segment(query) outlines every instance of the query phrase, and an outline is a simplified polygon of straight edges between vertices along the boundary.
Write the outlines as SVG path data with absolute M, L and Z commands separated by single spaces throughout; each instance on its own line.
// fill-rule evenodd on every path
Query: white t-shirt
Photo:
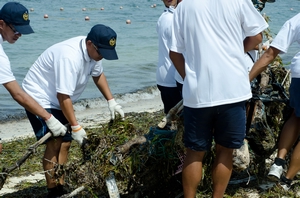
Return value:
M 248 72 L 250 72 L 254 64 L 258 59 L 258 50 L 252 50 L 250 51 L 247 52 L 249 53 L 245 53 L 245 61 L 247 62 L 245 62 Z
M 156 83 L 159 85 L 167 87 L 176 87 L 175 74 L 176 69 L 175 68 L 169 56 L 169 50 L 171 42 L 172 24 L 174 8 L 173 7 L 169 7 L 168 9 L 167 7 L 159 18 L 157 22 L 156 30 L 158 34 L 158 42 L 159 40 L 158 47 L 159 48 L 158 55 L 158 62 L 156 72 Z
M 0 84 L 4 84 L 8 82 L 10 82 L 16 80 L 14 74 L 13 76 L 13 72 L 11 70 L 10 62 L 8 57 L 4 51 L 2 44 L 3 43 L 3 39 L 1 33 L 0 36 Z
M 260 14 L 254 7 L 250 0 L 233 0 L 229 2 L 226 0 L 189 0 L 187 1 L 182 1 L 177 7 L 174 13 L 173 27 L 172 32 L 172 44 L 170 50 L 179 53 L 185 54 L 185 71 L 186 75 L 183 86 L 183 97 L 184 105 L 193 108 L 209 107 L 239 102 L 249 99 L 252 95 L 247 68 L 245 62 L 243 40 L 245 36 L 254 36 L 266 29 L 268 25 Z
M 270 45 L 271 46 L 281 51 L 281 53 L 287 53 L 288 49 L 292 43 L 296 42 L 300 45 L 300 14 L 297 14 L 297 15 L 286 21 L 274 39 Z M 291 77 L 294 78 L 300 78 L 300 52 L 298 52 L 293 58 L 291 62 L 290 68 L 291 70 Z
M 77 100 L 84 90 L 91 76 L 96 77 L 100 75 L 103 71 L 102 65 L 102 61 L 95 61 L 90 58 L 87 52 L 85 40 L 86 36 L 79 36 L 56 44 L 50 47 L 42 53 L 32 66 L 25 77 L 22 85 L 24 90 L 30 95 L 44 108 L 50 108 L 61 109 L 57 97 L 57 93 L 69 95 L 73 103 Z

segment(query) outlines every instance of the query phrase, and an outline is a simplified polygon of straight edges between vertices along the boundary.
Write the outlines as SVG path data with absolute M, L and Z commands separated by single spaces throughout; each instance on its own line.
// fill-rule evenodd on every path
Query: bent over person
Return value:
M 252 97 L 247 68 L 245 62 L 244 53 L 252 49 L 262 41 L 262 31 L 268 27 L 263 17 L 254 7 L 250 0 L 232 0 L 229 5 L 228 0 L 190 0 L 181 2 L 177 7 L 174 13 L 172 36 L 172 44 L 170 50 L 170 56 L 176 68 L 184 80 L 183 86 L 184 122 L 184 143 L 187 150 L 182 172 L 183 189 L 185 198 L 194 198 L 200 181 L 202 177 L 202 169 L 203 161 L 206 151 L 210 151 L 213 140 L 215 144 L 215 156 L 212 173 L 213 188 L 212 197 L 217 198 L 222 198 L 229 182 L 233 167 L 233 150 L 241 147 L 245 136 L 246 126 L 245 102 Z
M 63 176 L 59 178 L 59 182 L 57 185 L 54 175 L 53 169 L 55 164 L 64 165 L 67 161 L 67 156 L 72 139 L 76 140 L 80 145 L 86 136 L 86 132 L 78 123 L 74 112 L 73 103 L 76 102 L 84 90 L 91 76 L 94 82 L 107 101 L 111 114 L 111 119 L 115 119 L 115 112 L 118 112 L 124 119 L 124 113 L 120 105 L 114 100 L 103 71 L 102 63 L 102 59 L 112 60 L 119 59 L 115 50 L 117 35 L 114 30 L 104 25 L 98 24 L 91 29 L 87 36 L 80 36 L 69 39 L 51 46 L 42 53 L 29 70 L 23 82 L 23 89 L 30 95 L 43 107 L 54 115 L 64 124 L 70 123 L 72 129 L 72 133 L 68 133 L 64 136 L 47 142 L 43 162 L 48 190 L 48 197 L 56 197 L 66 193 L 63 187 L 64 183 Z M 44 126 L 46 124 L 27 110 L 27 115 L 38 139 L 44 136 L 46 132 Z
M 58 136 L 66 134 L 66 127 L 59 122 L 56 118 L 49 113 L 43 108 L 31 97 L 25 92 L 22 89 L 19 85 L 11 69 L 10 61 L 3 48 L 2 43 L 6 41 L 11 44 L 15 43 L 23 34 L 29 34 L 34 33 L 30 25 L 29 15 L 28 11 L 22 4 L 15 2 L 8 2 L 1 8 L 0 13 L 0 82 L 8 91 L 15 101 L 16 101 L 22 106 L 29 112 L 40 117 L 43 120 L 54 136 Z M 2 145 L 0 141 L 0 154 L 2 150 Z

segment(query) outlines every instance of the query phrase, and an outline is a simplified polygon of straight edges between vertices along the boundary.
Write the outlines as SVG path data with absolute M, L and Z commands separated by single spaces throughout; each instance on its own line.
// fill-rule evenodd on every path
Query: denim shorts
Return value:
M 290 106 L 294 109 L 296 117 L 300 117 L 300 78 L 292 78 L 291 83 L 289 88 L 290 100 Z
M 184 137 L 184 141 L 185 147 L 195 151 L 209 151 L 211 148 L 213 139 L 217 144 L 225 147 L 234 149 L 239 148 L 243 145 L 243 141 L 245 137 L 246 129 L 246 109 L 245 107 L 246 101 L 236 103 L 204 108 L 194 108 L 184 107 L 184 130 L 185 128 Z
M 160 91 L 161 95 L 161 98 L 164 105 L 164 113 L 167 114 L 171 108 L 173 108 L 176 104 L 182 100 L 182 98 L 180 90 L 176 87 L 166 87 L 158 85 L 157 86 Z
M 47 126 L 44 120 L 41 118 L 33 114 L 26 110 L 26 113 L 29 120 L 32 126 L 36 136 L 37 140 L 41 139 L 46 133 L 50 131 Z M 53 109 L 46 109 L 46 111 L 53 115 L 53 116 L 63 124 L 68 124 L 68 121 L 61 110 Z M 63 142 L 68 142 L 73 140 L 72 136 L 71 138 L 71 133 L 67 132 L 63 138 Z M 53 136 L 52 138 L 54 138 Z

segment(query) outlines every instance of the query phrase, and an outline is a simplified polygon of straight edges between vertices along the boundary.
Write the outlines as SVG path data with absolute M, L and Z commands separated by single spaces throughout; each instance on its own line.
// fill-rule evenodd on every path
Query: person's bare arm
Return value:
M 175 52 L 171 51 L 169 53 L 170 58 L 172 61 L 176 69 L 181 76 L 183 80 L 185 77 L 185 61 L 184 56 L 180 53 Z
M 97 77 L 93 77 L 94 82 L 100 91 L 107 101 L 108 103 L 108 107 L 110 111 L 111 115 L 111 120 L 114 120 L 115 118 L 115 112 L 119 113 L 122 119 L 126 118 L 125 117 L 123 109 L 122 111 L 122 106 L 117 103 L 113 97 L 113 96 L 110 90 L 108 83 L 104 74 L 103 72 L 101 75 Z
M 262 42 L 263 37 L 262 33 L 260 33 L 254 36 L 248 37 L 245 38 L 243 44 L 244 42 L 244 52 L 246 52 L 250 51 L 254 49 L 258 46 L 258 44 Z
M 97 77 L 93 77 L 94 82 L 97 87 L 100 91 L 107 101 L 114 98 L 113 97 L 113 96 L 110 90 L 108 83 L 106 79 L 106 77 L 103 72 L 101 75 Z
M 259 59 L 254 65 L 251 70 L 249 74 L 250 83 L 255 77 L 256 77 L 263 71 L 264 71 L 269 64 L 275 59 L 278 54 L 279 54 L 280 50 L 277 49 L 271 46 Z
M 9 82 L 2 85 L 8 90 L 8 91 L 15 101 L 16 101 L 27 110 L 32 113 L 40 117 L 45 120 L 49 119 L 51 115 L 43 108 L 30 96 L 21 88 L 16 80 Z
M 72 101 L 69 95 L 58 93 L 57 94 L 57 98 L 59 102 L 61 109 L 64 115 L 69 122 L 71 126 L 75 126 L 79 124 L 78 123 L 75 115 Z

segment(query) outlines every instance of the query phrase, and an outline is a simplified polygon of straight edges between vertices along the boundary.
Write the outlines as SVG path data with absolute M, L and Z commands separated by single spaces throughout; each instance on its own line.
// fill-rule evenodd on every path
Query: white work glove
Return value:
M 80 144 L 78 145 L 82 145 L 83 139 L 86 138 L 87 140 L 87 136 L 85 130 L 79 125 L 75 125 L 77 126 L 71 126 L 72 130 L 72 138 Z
M 109 109 L 111 113 L 111 119 L 114 120 L 115 118 L 115 112 L 118 112 L 121 116 L 123 121 L 124 119 L 124 113 L 122 109 L 122 106 L 120 105 L 116 102 L 115 101 L 114 99 L 110 99 L 109 101 L 108 99 L 108 103 Z
M 52 132 L 53 136 L 64 136 L 67 130 L 67 127 L 65 126 L 59 121 L 51 114 L 50 118 L 47 120 L 45 120 L 46 123 L 51 132 Z

